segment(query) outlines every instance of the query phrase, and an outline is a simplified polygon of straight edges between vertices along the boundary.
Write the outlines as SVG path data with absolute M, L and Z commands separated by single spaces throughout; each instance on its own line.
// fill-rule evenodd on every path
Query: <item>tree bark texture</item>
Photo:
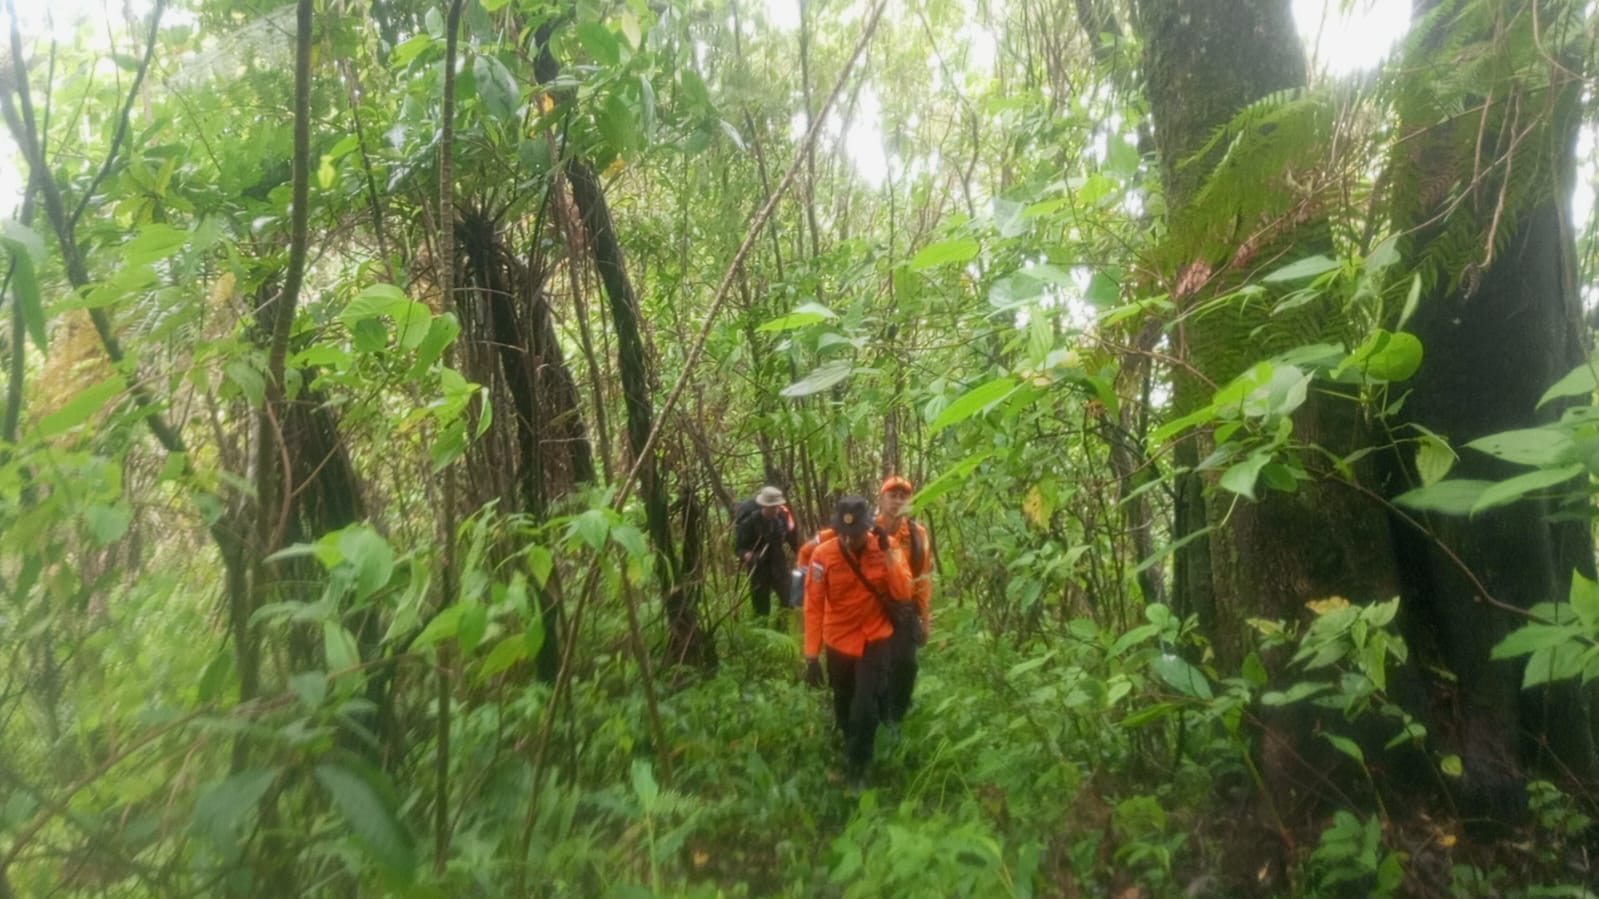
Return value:
M 1271 241 L 1283 248 L 1326 238 L 1316 222 L 1301 223 L 1288 190 L 1284 208 L 1267 210 L 1262 221 L 1236 222 L 1232 233 L 1217 232 L 1213 217 L 1196 201 L 1227 140 L 1200 159 L 1194 155 L 1244 107 L 1273 93 L 1304 85 L 1305 67 L 1288 0 L 1242 0 L 1227 3 L 1177 0 L 1140 5 L 1146 41 L 1145 77 L 1169 211 L 1179 316 L 1174 337 L 1180 354 L 1196 371 L 1175 373 L 1177 406 L 1186 410 L 1205 404 L 1213 391 L 1262 356 L 1317 340 L 1317 323 L 1278 318 L 1269 332 L 1262 309 L 1231 307 L 1194 315 L 1195 308 L 1237 283 L 1242 271 L 1228 271 L 1241 257 L 1268 258 L 1260 247 L 1247 254 L 1239 250 L 1262 226 L 1271 228 Z M 1184 474 L 1177 483 L 1176 537 L 1187 540 L 1175 554 L 1175 600 L 1181 612 L 1198 614 L 1224 668 L 1236 667 L 1249 650 L 1248 618 L 1293 619 L 1306 617 L 1305 601 L 1335 595 L 1362 601 L 1384 600 L 1398 592 L 1383 510 L 1323 469 L 1294 493 L 1261 489 L 1255 503 L 1218 488 L 1218 472 Z M 1365 425 L 1354 402 L 1318 385 L 1294 417 L 1294 441 L 1321 445 L 1339 457 L 1364 444 Z M 1215 447 L 1207 433 L 1185 437 L 1175 458 L 1191 470 Z M 1216 528 L 1208 535 L 1193 536 L 1206 526 Z
M 524 512 L 542 521 L 554 503 L 595 480 L 594 461 L 582 415 L 576 382 L 561 351 L 543 280 L 504 246 L 497 222 L 482 210 L 464 212 L 457 226 L 464 295 L 459 307 L 462 316 L 464 361 L 468 375 L 489 388 L 493 406 L 515 413 L 498 417 L 471 457 L 474 474 L 469 480 L 473 507 L 497 498 L 513 498 L 507 510 Z M 562 616 L 555 591 L 539 588 L 537 594 L 545 637 L 534 663 L 539 679 L 552 683 L 558 672 Z M 517 553 L 521 547 L 505 547 L 505 553 Z
M 1428 288 L 1409 327 L 1423 343 L 1426 354 L 1402 413 L 1406 421 L 1445 436 L 1460 455 L 1451 477 L 1500 481 L 1527 470 L 1461 446 L 1486 434 L 1549 423 L 1561 415 L 1562 403 L 1536 408 L 1543 391 L 1585 359 L 1588 341 L 1581 317 L 1574 238 L 1564 205 L 1575 176 L 1574 147 L 1580 115 L 1575 67 L 1554 57 L 1562 3 L 1522 0 L 1494 7 L 1492 20 L 1468 15 L 1432 0 L 1416 3 L 1417 20 L 1433 30 L 1412 44 L 1422 66 L 1436 46 L 1465 42 L 1505 56 L 1508 71 L 1522 65 L 1523 76 L 1484 86 L 1463 116 L 1443 116 L 1425 93 L 1400 110 L 1405 135 L 1390 161 L 1391 211 L 1407 257 L 1418 260 Z M 1593 777 L 1596 767 L 1591 693 L 1569 683 L 1532 691 L 1520 690 L 1523 661 L 1491 661 L 1491 647 L 1524 621 L 1495 604 L 1519 607 L 1567 599 L 1573 570 L 1593 576 L 1593 549 L 1586 501 L 1564 506 L 1552 499 L 1531 498 L 1472 516 L 1427 516 L 1428 539 L 1411 527 L 1397 529 L 1404 568 L 1405 634 L 1429 669 L 1449 671 L 1456 680 L 1430 682 L 1431 724 L 1464 760 L 1461 803 L 1471 813 L 1513 814 L 1524 808 L 1520 785 L 1526 765 L 1548 773 Z M 1391 490 L 1398 493 L 1417 482 L 1413 458 L 1402 458 Z

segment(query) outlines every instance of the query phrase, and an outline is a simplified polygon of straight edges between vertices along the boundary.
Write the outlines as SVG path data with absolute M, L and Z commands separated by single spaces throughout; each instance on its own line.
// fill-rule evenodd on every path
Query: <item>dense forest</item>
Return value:
M 1593 222 L 1599 10 L 1579 0 L 1403 0 L 1409 23 L 1373 65 L 1331 69 L 1316 25 L 1373 9 L 1360 0 L 925 0 L 140 0 L 84 4 L 0 0 L 0 793 L 0 897 L 483 896 L 1599 897 L 1599 589 L 1594 542 L 1599 459 L 1599 226 Z M 885 632 L 920 665 L 910 712 L 878 729 L 868 657 Z M 910 495 L 908 538 L 867 530 L 847 496 L 883 501 Z M 860 651 L 834 639 L 839 589 L 878 599 Z M 741 528 L 781 525 L 768 615 Z M 902 565 L 930 595 L 930 622 L 894 618 Z M 789 591 L 793 546 L 833 524 L 839 537 L 808 546 L 802 598 Z M 827 678 L 814 647 L 825 612 Z

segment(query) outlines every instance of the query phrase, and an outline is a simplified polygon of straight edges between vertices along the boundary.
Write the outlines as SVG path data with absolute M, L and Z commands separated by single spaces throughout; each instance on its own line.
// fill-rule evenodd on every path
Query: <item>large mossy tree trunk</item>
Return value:
M 1451 477 L 1501 481 L 1528 470 L 1462 446 L 1487 434 L 1550 423 L 1561 415 L 1560 403 L 1536 408 L 1543 391 L 1583 360 L 1588 341 L 1577 290 L 1575 243 L 1565 204 L 1573 182 L 1580 84 L 1576 71 L 1554 58 L 1568 3 L 1536 1 L 1499 4 L 1418 0 L 1415 10 L 1419 33 L 1405 65 L 1424 72 L 1468 54 L 1503 62 L 1495 71 L 1517 73 L 1497 83 L 1470 86 L 1479 93 L 1461 115 L 1449 115 L 1443 90 L 1417 90 L 1400 99 L 1403 135 L 1389 164 L 1393 225 L 1428 286 L 1409 328 L 1421 339 L 1426 355 L 1402 411 L 1405 421 L 1446 437 L 1460 455 Z M 1551 775 L 1593 776 L 1595 757 L 1590 701 L 1573 683 L 1524 692 L 1521 661 L 1492 661 L 1492 646 L 1526 620 L 1507 608 L 1567 599 L 1573 570 L 1593 576 L 1593 547 L 1585 501 L 1563 510 L 1555 500 L 1532 498 L 1470 516 L 1427 516 L 1428 537 L 1412 527 L 1396 528 L 1404 574 L 1404 632 L 1427 671 L 1450 674 L 1431 681 L 1429 725 L 1464 762 L 1460 796 L 1464 812 L 1502 817 L 1525 808 L 1521 785 L 1529 765 Z M 1413 459 L 1405 458 L 1391 490 L 1398 492 L 1416 484 Z
M 1145 40 L 1144 76 L 1169 214 L 1169 272 L 1179 314 L 1171 335 L 1179 355 L 1191 368 L 1174 372 L 1176 405 L 1183 413 L 1206 404 L 1213 391 L 1259 359 L 1318 339 L 1336 320 L 1335 311 L 1306 307 L 1275 317 L 1260 306 L 1225 305 L 1197 314 L 1197 310 L 1238 285 L 1255 263 L 1327 241 L 1326 232 L 1294 190 L 1282 182 L 1279 198 L 1224 216 L 1200 202 L 1201 192 L 1228 141 L 1216 141 L 1208 155 L 1195 157 L 1243 108 L 1274 93 L 1303 86 L 1307 74 L 1288 0 L 1145 0 L 1137 9 Z M 1197 614 L 1224 668 L 1235 670 L 1249 651 L 1247 618 L 1290 619 L 1304 617 L 1306 601 L 1336 595 L 1359 600 L 1383 600 L 1398 592 L 1382 509 L 1327 470 L 1309 470 L 1313 478 L 1291 493 L 1261 489 L 1257 503 L 1218 488 L 1218 471 L 1194 471 L 1215 446 L 1210 434 L 1202 430 L 1179 443 L 1175 460 L 1189 471 L 1179 478 L 1175 525 L 1180 546 L 1175 557 L 1174 600 L 1181 612 Z M 1355 403 L 1318 383 L 1293 417 L 1294 441 L 1318 445 L 1341 457 L 1363 444 L 1365 427 Z M 1281 172 L 1260 172 L 1260 178 L 1286 180 Z

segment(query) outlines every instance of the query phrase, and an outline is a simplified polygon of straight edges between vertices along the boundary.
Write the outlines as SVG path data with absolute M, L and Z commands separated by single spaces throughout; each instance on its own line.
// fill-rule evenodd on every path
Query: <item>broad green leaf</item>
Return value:
M 926 508 L 946 493 L 962 485 L 970 474 L 982 463 L 994 455 L 995 450 L 984 450 L 969 456 L 945 471 L 918 491 L 915 498 L 919 508 Z
M 81 391 L 64 406 L 40 419 L 36 427 L 39 437 L 48 439 L 82 424 L 103 407 L 108 400 L 122 392 L 127 384 L 121 374 L 115 374 Z
M 480 602 L 473 601 L 462 604 L 462 612 L 459 622 L 456 635 L 461 652 L 465 655 L 474 651 L 481 642 L 487 630 L 488 620 L 488 608 Z
M 630 555 L 635 558 L 643 558 L 649 555 L 648 545 L 642 532 L 637 528 L 630 525 L 623 524 L 610 529 L 610 537 Z
M 85 518 L 91 538 L 97 546 L 107 546 L 119 539 L 127 532 L 132 520 L 132 510 L 127 504 L 119 501 L 111 504 L 94 504 L 85 510 Z
M 418 346 L 416 358 L 407 374 L 410 379 L 420 378 L 443 354 L 460 333 L 460 325 L 453 313 L 446 312 L 432 318 L 429 323 L 427 333 Z
M 1341 263 L 1324 255 L 1315 255 L 1296 261 L 1274 271 L 1263 278 L 1265 282 L 1271 283 L 1297 281 L 1312 278 L 1338 268 Z
M 518 148 L 518 157 L 525 171 L 534 178 L 541 178 L 548 174 L 552 165 L 552 153 L 549 141 L 541 137 L 520 141 Z
M 11 283 L 11 292 L 20 309 L 27 332 L 40 352 L 47 352 L 47 339 L 46 318 L 35 268 L 34 256 L 25 244 L 8 237 L 1 241 L 10 252 L 13 263 Z
M 1335 369 L 1335 376 L 1347 370 L 1356 369 L 1372 380 L 1389 382 L 1407 380 L 1419 369 L 1423 358 L 1423 346 L 1417 337 L 1405 332 L 1393 332 L 1377 329 Z
M 1120 636 L 1112 645 L 1108 651 L 1108 655 L 1113 658 L 1118 656 L 1127 649 L 1135 645 L 1158 635 L 1160 631 L 1155 625 L 1145 624 L 1131 629 Z
M 1590 629 L 1599 628 L 1599 583 L 1585 577 L 1579 572 L 1573 571 L 1569 600 L 1572 610 L 1580 621 Z
M 394 317 L 396 324 L 396 342 L 402 350 L 409 351 L 417 348 L 425 341 L 431 332 L 433 317 L 427 306 L 421 303 L 408 301 L 402 306 L 395 308 Z
M 929 431 L 936 434 L 944 428 L 967 419 L 1009 395 L 1017 386 L 1016 379 L 1009 377 L 1000 377 L 973 388 L 958 398 L 940 412 L 929 425 Z
M 224 365 L 224 372 L 228 380 L 237 385 L 240 391 L 250 402 L 252 406 L 259 408 L 264 404 L 266 384 L 265 377 L 248 359 L 234 359 Z
M 332 802 L 375 860 L 392 874 L 407 882 L 415 875 L 415 858 L 412 837 L 397 816 L 393 802 L 377 790 L 364 775 L 341 765 L 325 763 L 315 766 L 315 776 L 327 791 Z
M 1456 460 L 1457 456 L 1446 441 L 1431 434 L 1420 437 L 1416 452 L 1416 466 L 1423 485 L 1428 486 L 1438 483 L 1446 476 Z
M 838 315 L 815 301 L 803 304 L 792 312 L 757 326 L 757 332 L 774 332 L 791 330 L 823 321 L 836 319 Z
M 1173 654 L 1163 653 L 1154 659 L 1151 667 L 1162 680 L 1185 695 L 1199 699 L 1211 699 L 1213 695 L 1211 687 L 1203 672 L 1189 662 Z
M 1514 630 L 1491 649 L 1490 655 L 1491 659 L 1509 659 L 1531 654 L 1537 651 L 1577 640 L 1582 630 L 1574 625 L 1562 624 L 1530 623 Z
M 455 636 L 459 628 L 464 609 L 461 604 L 455 604 L 443 610 L 432 618 L 413 642 L 411 648 L 420 648 Z
M 1217 409 L 1211 404 L 1166 423 L 1150 433 L 1149 440 L 1150 444 L 1158 446 L 1185 430 L 1194 426 L 1212 421 L 1217 418 Z
M 547 583 L 554 566 L 554 560 L 553 555 L 549 549 L 540 545 L 531 545 L 526 552 L 530 571 L 533 576 L 535 584 L 542 588 Z
M 791 398 L 808 396 L 828 389 L 848 378 L 854 371 L 854 364 L 848 359 L 839 359 L 822 364 L 800 380 L 787 386 L 780 391 L 780 395 Z
M 326 673 L 321 671 L 308 671 L 295 674 L 289 678 L 289 686 L 309 712 L 317 710 L 325 699 L 328 691 L 328 682 Z
M 639 146 L 639 129 L 633 109 L 619 93 L 612 93 L 606 100 L 596 120 L 601 135 L 610 149 L 620 156 L 628 156 Z
M 510 0 L 480 0 L 482 7 L 489 12 L 496 12 L 509 4 Z
M 348 326 L 356 322 L 383 315 L 393 315 L 395 311 L 410 302 L 410 298 L 398 287 L 392 284 L 380 283 L 367 286 L 342 309 L 339 318 Z
M 595 508 L 586 511 L 573 520 L 571 533 L 577 536 L 592 549 L 597 551 L 604 548 L 611 526 L 606 510 Z
M 1335 748 L 1364 766 L 1365 761 L 1364 754 L 1359 745 L 1345 737 L 1329 733 L 1322 734 Z
M 1576 367 L 1545 391 L 1537 405 L 1539 409 L 1552 400 L 1574 396 L 1591 396 L 1599 385 L 1599 355 L 1595 355 Z
M 1394 264 L 1401 261 L 1397 237 L 1390 236 L 1379 243 L 1366 258 L 1363 265 L 1365 272 L 1369 275 L 1379 274 Z
M 1528 660 L 1524 671 L 1522 689 L 1530 689 L 1545 684 L 1578 677 L 1583 672 L 1587 647 L 1584 643 L 1573 640 L 1536 650 Z
M 1219 482 L 1221 487 L 1230 491 L 1244 496 L 1252 500 L 1256 499 L 1254 489 L 1261 469 L 1271 461 L 1270 453 L 1257 452 L 1247 457 L 1244 461 L 1231 466 L 1222 475 Z
M 634 759 L 631 767 L 632 781 L 635 793 L 640 802 L 641 807 L 648 813 L 652 810 L 660 794 L 660 789 L 648 762 L 643 759 Z
M 1122 726 L 1129 728 L 1136 728 L 1171 716 L 1182 711 L 1184 706 L 1174 702 L 1159 702 L 1142 709 L 1128 713 L 1120 722 Z
M 1050 655 L 1044 654 L 1023 661 L 1012 666 L 1007 672 L 1006 676 L 1007 680 L 1013 680 L 1023 675 L 1040 668 L 1049 660 Z
M 1395 498 L 1394 502 L 1398 505 L 1421 511 L 1431 511 L 1457 515 L 1469 514 L 1486 489 L 1493 486 L 1494 482 L 1481 480 L 1456 479 L 1442 481 L 1406 492 Z
M 1514 502 L 1531 493 L 1560 485 L 1586 473 L 1586 466 L 1580 462 L 1558 468 L 1538 470 L 1495 483 L 1484 489 L 1471 509 L 1471 514 Z
M 502 672 L 529 656 L 529 643 L 525 635 L 519 633 L 502 638 L 486 656 L 478 672 L 479 679 L 484 680 Z
M 1330 689 L 1329 684 L 1306 681 L 1294 684 L 1287 691 L 1271 691 L 1262 695 L 1261 700 L 1264 705 L 1271 706 L 1280 706 L 1294 703 Z
M 1532 466 L 1545 466 L 1558 464 L 1571 458 L 1576 449 L 1575 442 L 1568 433 L 1551 428 L 1531 428 L 1496 433 L 1468 442 L 1465 446 L 1516 464 Z
M 522 103 L 519 88 L 511 72 L 494 56 L 480 53 L 474 60 L 473 69 L 478 93 L 490 115 L 501 120 L 512 120 Z
M 1459 755 L 1450 754 L 1445 756 L 1440 760 L 1439 767 L 1441 772 L 1447 776 L 1454 778 L 1458 778 L 1462 776 L 1463 772 L 1463 762 Z
M 579 41 L 592 58 L 598 63 L 604 66 L 615 67 L 621 62 L 621 51 L 615 35 L 602 23 L 593 21 L 578 24 L 576 31 Z
M 360 664 L 359 651 L 353 635 L 339 623 L 334 621 L 325 621 L 323 627 L 325 658 L 330 671 L 342 671 L 354 668 Z
M 464 421 L 458 418 L 449 422 L 445 426 L 436 436 L 429 449 L 434 473 L 441 471 L 461 455 L 465 450 L 467 443 L 466 426 Z
M 343 557 L 357 570 L 354 585 L 357 601 L 364 600 L 385 586 L 392 575 L 394 558 L 392 549 L 387 540 L 367 525 L 357 525 L 344 531 L 339 537 L 338 548 Z
M 1096 271 L 1093 275 L 1083 297 L 1087 302 L 1101 309 L 1109 308 L 1120 300 L 1120 284 L 1117 279 L 1104 272 Z
M 170 225 L 159 223 L 152 223 L 142 227 L 137 236 L 123 245 L 122 254 L 125 263 L 130 266 L 148 265 L 166 258 L 184 246 L 192 236 L 191 232 L 178 229 Z
M 913 256 L 909 263 L 910 268 L 918 271 L 940 265 L 952 263 L 963 263 L 975 258 L 979 251 L 979 244 L 975 240 L 968 238 L 957 238 L 936 242 L 925 246 Z

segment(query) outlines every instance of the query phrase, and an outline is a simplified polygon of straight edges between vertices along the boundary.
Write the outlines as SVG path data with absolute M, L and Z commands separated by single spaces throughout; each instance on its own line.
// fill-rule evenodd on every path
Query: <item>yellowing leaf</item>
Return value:
M 1025 515 L 1032 524 L 1041 529 L 1047 527 L 1048 517 L 1043 496 L 1036 484 L 1029 491 L 1022 504 L 1022 509 Z
M 1320 616 L 1336 610 L 1349 607 L 1349 601 L 1342 597 L 1334 596 L 1323 599 L 1310 601 L 1305 604 L 1315 615 Z

